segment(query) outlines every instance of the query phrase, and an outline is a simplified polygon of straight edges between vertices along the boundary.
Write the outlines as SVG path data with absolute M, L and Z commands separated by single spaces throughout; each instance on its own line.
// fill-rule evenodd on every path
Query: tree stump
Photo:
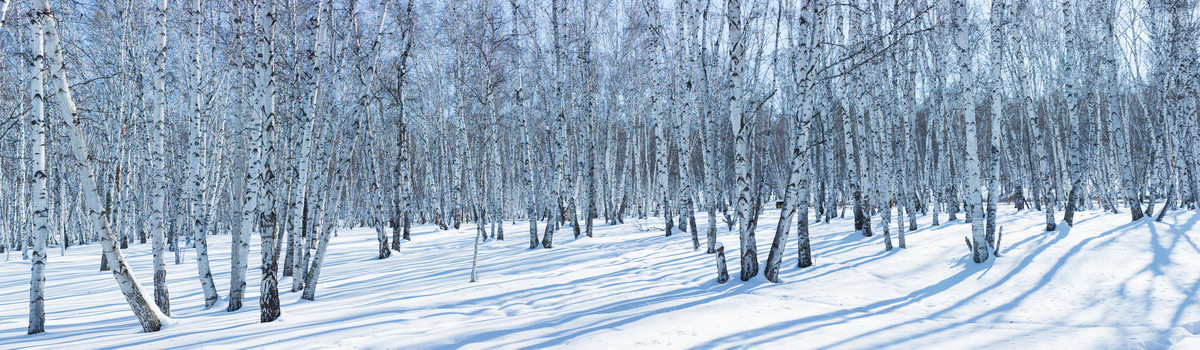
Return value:
M 717 242 L 716 253 L 716 263 L 718 276 L 717 277 L 717 282 L 723 284 L 729 281 L 729 275 L 727 269 L 726 261 L 723 244 Z

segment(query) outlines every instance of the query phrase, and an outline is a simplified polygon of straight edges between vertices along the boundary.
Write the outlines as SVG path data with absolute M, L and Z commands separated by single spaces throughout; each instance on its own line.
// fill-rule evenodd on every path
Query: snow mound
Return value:
M 1172 328 L 1161 335 L 1156 339 L 1142 342 L 1132 346 L 1132 349 L 1143 350 L 1172 349 L 1200 349 L 1200 321 L 1196 321 Z

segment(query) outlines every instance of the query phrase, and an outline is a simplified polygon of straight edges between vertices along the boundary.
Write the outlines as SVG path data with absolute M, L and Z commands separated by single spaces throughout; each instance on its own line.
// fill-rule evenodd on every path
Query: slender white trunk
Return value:
M 363 104 L 359 103 L 351 113 L 351 118 L 349 126 L 344 132 L 345 138 L 339 149 L 340 153 L 336 159 L 329 159 L 336 164 L 333 177 L 326 181 L 326 187 L 322 192 L 326 194 L 328 199 L 335 199 L 332 204 L 328 202 L 324 205 L 331 209 L 324 214 L 326 223 L 317 242 L 317 248 L 313 255 L 312 263 L 305 277 L 302 299 L 311 301 L 315 299 L 316 286 L 329 242 L 337 221 L 340 217 L 341 201 L 347 181 L 346 177 L 349 161 L 355 150 L 362 133 L 361 124 L 365 121 L 362 117 L 366 112 L 362 110 Z M 386 5 L 381 15 L 381 21 L 372 44 L 365 67 L 360 67 L 358 81 L 366 86 L 366 90 L 371 91 L 376 77 L 376 67 L 379 57 L 380 47 L 379 42 L 384 28 L 382 18 L 386 16 Z M 334 128 L 334 123 L 329 123 L 325 129 Z M 332 5 L 328 2 L 326 6 Z
M 293 278 L 293 291 L 298 290 L 299 282 L 303 280 L 302 272 L 297 278 L 297 270 L 302 270 L 301 263 L 304 252 L 305 239 L 309 236 L 305 207 L 307 203 L 311 174 L 310 160 L 313 146 L 313 131 L 317 120 L 314 116 L 316 111 L 321 69 L 317 64 L 320 56 L 322 36 L 320 34 L 321 15 L 324 5 L 323 1 L 317 0 L 314 5 L 318 7 L 311 11 L 306 27 L 308 36 L 314 41 L 313 47 L 307 51 L 302 64 L 304 68 L 300 76 L 306 86 L 298 105 L 300 129 L 298 152 L 295 156 L 295 183 L 292 190 L 287 231 L 292 243 L 289 247 L 291 260 L 284 263 L 291 267 L 284 270 L 285 277 L 290 271 Z
M 1076 91 L 1075 70 L 1075 35 L 1074 30 L 1075 10 L 1071 0 L 1062 0 L 1061 5 L 1063 13 L 1063 35 L 1065 39 L 1063 65 L 1063 89 L 1066 96 L 1066 105 L 1064 111 L 1067 116 L 1067 122 L 1064 126 L 1067 130 L 1066 148 L 1069 154 L 1068 179 L 1071 186 L 1069 190 L 1064 215 L 1064 221 L 1069 225 L 1073 226 L 1076 207 L 1082 188 L 1083 165 L 1082 142 L 1079 130 L 1081 126 L 1077 109 L 1078 105 L 1078 91 Z
M 401 207 L 398 220 L 402 221 L 402 234 L 393 233 L 395 250 L 399 251 L 400 243 L 399 239 L 410 240 L 410 231 L 413 201 L 412 170 L 409 140 L 410 136 L 408 130 L 408 110 L 405 104 L 405 83 L 408 76 L 408 60 L 411 54 L 415 38 L 414 16 L 413 14 L 414 0 L 409 0 L 405 11 L 406 31 L 406 42 L 400 58 L 399 77 L 399 114 L 400 122 L 398 126 L 398 154 L 397 165 L 400 176 L 399 190 L 400 206 Z
M 691 176 L 692 169 L 691 158 L 691 136 L 694 117 L 699 116 L 698 101 L 695 85 L 695 54 L 688 51 L 693 47 L 695 28 L 695 14 L 689 1 L 683 0 L 678 3 L 677 22 L 677 30 L 680 34 L 678 50 L 678 65 L 682 71 L 683 81 L 679 83 L 683 104 L 676 122 L 676 133 L 679 145 L 679 166 L 680 210 L 681 228 L 687 228 L 693 239 L 693 250 L 698 250 L 700 246 L 693 210 L 694 194 Z
M 854 227 L 857 234 L 869 235 L 869 231 L 864 230 L 864 226 L 868 226 L 863 212 L 862 197 L 860 186 L 859 165 L 857 152 L 855 144 L 855 121 L 863 116 L 855 114 L 859 111 L 853 108 L 853 101 L 859 99 L 857 84 L 846 80 L 853 80 L 852 76 L 841 79 L 838 83 L 841 87 L 843 97 L 841 98 L 843 110 L 842 117 L 843 141 L 846 157 L 845 161 L 847 174 L 846 176 L 848 200 L 853 201 L 854 211 Z M 849 49 L 850 39 L 857 25 L 858 17 L 857 12 L 851 10 L 850 22 L 845 22 L 846 18 L 840 10 L 838 16 L 836 24 L 840 27 L 835 31 L 835 42 L 841 43 L 843 47 Z
M 989 253 L 987 247 L 984 227 L 982 197 L 980 180 L 981 176 L 978 147 L 974 93 L 974 77 L 971 65 L 971 53 L 969 48 L 972 44 L 967 21 L 968 15 L 964 0 L 955 0 L 955 42 L 958 52 L 958 71 L 961 77 L 960 85 L 961 93 L 961 106 L 965 120 L 965 146 L 966 150 L 964 160 L 967 203 L 972 220 L 972 238 L 973 258 L 975 262 L 980 263 L 987 260 Z
M 567 0 L 553 0 L 551 9 L 555 70 L 555 101 L 551 102 L 555 107 L 554 113 L 556 114 L 553 127 L 553 136 L 554 146 L 552 151 L 556 156 L 556 164 L 551 165 L 556 169 L 556 185 L 551 187 L 555 190 L 552 196 L 557 202 L 557 207 L 553 209 L 558 213 L 557 222 L 562 223 L 565 219 L 566 202 L 565 197 L 569 190 L 567 170 L 567 152 L 565 143 L 566 131 L 566 112 L 567 104 L 565 92 L 566 77 L 565 64 L 567 57 L 563 47 L 566 43 L 568 35 L 564 24 L 560 22 L 565 20 Z M 553 234 L 558 224 L 548 226 L 542 241 L 543 248 L 552 248 Z
M 716 210 L 718 204 L 717 191 L 717 162 L 718 152 L 716 136 L 719 129 L 718 122 L 712 115 L 715 109 L 712 102 L 712 95 L 707 70 L 707 46 L 705 45 L 707 33 L 707 7 L 701 19 L 701 38 L 693 45 L 699 53 L 701 62 L 696 69 L 700 70 L 699 74 L 703 79 L 702 84 L 704 88 L 705 102 L 701 116 L 703 128 L 702 132 L 704 144 L 704 202 L 708 215 L 708 225 L 706 230 L 707 254 L 716 254 L 716 235 L 717 231 Z M 695 11 L 700 12 L 699 5 Z M 706 1 L 706 6 L 710 3 Z
M 146 332 L 154 332 L 160 330 L 166 317 L 143 294 L 141 285 L 135 279 L 119 248 L 115 245 L 116 239 L 107 219 L 107 213 L 101 202 L 101 198 L 98 192 L 92 161 L 82 135 L 82 121 L 79 117 L 67 79 L 63 52 L 60 45 L 55 17 L 51 16 L 51 11 L 47 0 L 39 0 L 36 4 L 42 15 L 43 32 L 47 54 L 46 61 L 55 92 L 53 96 L 63 123 L 56 129 L 64 131 L 69 144 L 70 154 L 68 161 L 76 173 L 79 182 L 89 229 L 100 237 L 102 246 L 110 265 L 114 266 L 113 274 L 128 304 Z
M 740 229 L 740 242 L 741 280 L 746 281 L 758 274 L 758 264 L 755 237 L 751 223 L 751 215 L 755 212 L 751 207 L 753 201 L 752 186 L 753 181 L 750 163 L 750 139 L 752 126 L 751 119 L 745 112 L 743 72 L 743 64 L 742 59 L 745 52 L 740 4 L 740 0 L 728 0 L 726 14 L 729 33 L 729 111 L 735 139 L 735 170 L 737 175 L 736 184 L 738 190 L 737 205 L 738 221 Z
M 259 84 L 257 77 L 247 79 L 246 74 L 253 72 L 253 62 L 247 58 L 242 58 L 239 72 L 243 93 L 249 96 L 241 98 L 250 99 L 249 108 L 238 108 L 243 118 L 243 135 L 249 148 L 241 152 L 248 160 L 244 166 L 245 172 L 243 191 L 237 195 L 242 196 L 240 212 L 240 223 L 233 234 L 231 254 L 231 280 L 227 311 L 239 311 L 243 305 L 249 256 L 249 244 L 252 234 L 255 230 L 260 195 L 262 166 L 261 157 L 262 119 L 257 110 L 261 99 L 258 89 L 246 85 Z M 245 48 L 240 33 L 237 40 L 239 48 Z
M 524 76 L 521 40 L 519 34 L 521 20 L 518 0 L 510 0 L 513 11 L 513 28 L 512 33 L 516 49 L 512 64 L 516 67 L 516 89 L 513 94 L 517 107 L 517 111 L 520 115 L 522 124 L 521 136 L 523 153 L 522 179 L 528 192 L 526 207 L 526 214 L 529 221 L 530 233 L 529 249 L 534 249 L 539 245 L 536 210 L 537 204 L 536 187 L 533 181 L 534 171 L 532 162 L 533 154 L 533 148 L 531 142 L 531 120 L 524 104 Z
M 28 27 L 31 38 L 30 45 L 33 59 L 29 61 L 31 106 L 29 124 L 33 128 L 32 153 L 33 172 L 32 176 L 33 188 L 31 208 L 33 212 L 32 228 L 33 240 L 31 268 L 29 316 L 28 334 L 37 334 L 45 331 L 44 288 L 45 283 L 46 241 L 49 234 L 48 221 L 49 203 L 47 189 L 46 148 L 46 125 L 44 67 L 44 46 L 42 16 L 37 9 L 31 9 L 28 15 Z M 0 22 L 3 16 L 0 12 Z M 2 5 L 7 8 L 6 2 Z
M 305 236 L 306 244 L 300 244 L 295 248 L 293 264 L 293 280 L 292 291 L 296 292 L 302 289 L 308 278 L 307 262 L 309 251 L 316 240 L 317 230 L 320 226 L 317 217 L 322 214 L 322 203 L 317 194 L 327 192 L 319 187 L 326 181 L 326 165 L 331 152 L 332 129 L 336 126 L 332 123 L 327 123 L 322 130 L 322 135 L 318 144 L 321 156 L 316 159 L 316 164 L 311 166 L 315 171 L 311 171 L 308 177 L 304 179 L 311 188 L 306 191 L 304 202 L 309 206 L 307 223 L 301 230 Z M 309 60 L 311 67 L 312 90 L 310 99 L 302 102 L 310 104 L 309 116 L 312 120 L 313 126 L 308 132 L 315 132 L 315 124 L 323 83 L 321 67 L 327 62 L 327 37 L 322 28 L 323 21 L 330 16 L 331 6 L 331 0 L 317 0 L 318 8 L 310 19 L 310 33 L 314 38 L 314 55 Z
M 166 282 L 165 255 L 166 224 L 164 219 L 166 207 L 167 178 L 164 154 L 165 150 L 165 114 L 166 102 L 165 89 L 166 41 L 166 0 L 156 0 L 154 11 L 154 65 L 152 74 L 154 94 L 152 105 L 153 115 L 152 128 L 151 161 L 153 172 L 153 181 L 151 195 L 150 223 L 153 246 L 154 272 L 154 297 L 156 304 L 165 315 L 170 315 L 169 295 Z
M 204 126 L 205 121 L 202 112 L 202 104 L 199 83 L 202 77 L 202 72 L 199 62 L 200 51 L 201 9 L 202 0 L 192 0 L 190 10 L 193 48 L 191 68 L 193 72 L 188 89 L 191 96 L 192 118 L 190 123 L 189 177 L 187 192 L 191 203 L 192 229 L 195 244 L 198 273 L 205 299 L 205 308 L 215 305 L 219 297 L 212 276 L 208 257 L 207 236 L 209 216 L 202 196 L 206 183 L 205 174 L 207 170 Z
M 1000 139 L 1003 120 L 1003 104 L 1002 53 L 1004 37 L 1003 26 L 1005 11 L 1005 0 L 992 0 L 991 12 L 990 16 L 991 20 L 990 80 L 991 104 L 990 138 L 987 195 L 985 238 L 990 246 L 995 247 L 995 242 L 997 202 L 1000 191 Z

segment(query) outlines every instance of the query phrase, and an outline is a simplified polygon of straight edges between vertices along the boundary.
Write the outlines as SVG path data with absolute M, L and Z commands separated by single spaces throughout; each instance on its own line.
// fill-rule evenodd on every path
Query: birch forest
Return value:
M 1089 254 L 1089 239 L 1163 230 L 1194 246 L 1200 198 L 1200 2 L 1184 0 L 0 0 L 0 267 L 9 313 L 15 348 L 42 332 L 64 336 L 47 318 L 70 317 L 72 290 L 55 281 L 56 260 L 81 259 L 70 272 L 105 281 L 96 288 L 126 309 L 106 324 L 152 332 L 187 326 L 196 316 L 290 323 L 325 298 L 338 298 L 379 276 L 411 274 L 444 264 L 448 286 L 485 288 L 501 277 L 540 279 L 537 268 L 501 274 L 501 257 L 515 266 L 570 265 L 601 258 L 573 253 L 588 240 L 677 252 L 676 258 L 640 261 L 697 270 L 693 292 L 784 287 L 804 296 L 814 277 L 861 261 L 836 253 L 851 245 L 875 261 L 921 269 L 907 257 L 948 260 L 941 269 L 965 274 L 951 283 L 937 278 L 918 287 L 952 290 L 960 280 L 996 280 L 1025 264 L 1066 236 L 1086 241 L 1063 254 Z M 359 283 L 325 267 L 402 259 L 411 254 L 429 254 L 413 262 L 373 265 Z M 1155 258 L 1160 268 L 1200 271 L 1199 249 Z M 1200 312 L 1190 271 L 1182 302 L 1164 329 Z M 760 345 L 783 336 L 763 331 L 760 343 L 658 343 L 665 348 Z M 414 296 L 412 281 L 385 287 L 400 302 Z M 455 338 L 423 347 L 457 347 L 490 337 L 481 331 L 479 338 Z M 522 343 L 515 340 L 498 347 L 541 347 L 576 343 Z M 635 245 L 613 232 L 650 233 Z M 916 290 L 903 300 L 922 300 L 930 294 Z M 370 307 L 366 304 L 326 304 L 325 308 Z M 1107 224 L 1080 230 L 1091 217 Z M 348 237 L 370 244 L 339 246 Z M 427 250 L 436 241 L 454 249 Z M 228 347 L 273 346 L 233 342 Z M 639 279 L 630 271 L 615 279 Z

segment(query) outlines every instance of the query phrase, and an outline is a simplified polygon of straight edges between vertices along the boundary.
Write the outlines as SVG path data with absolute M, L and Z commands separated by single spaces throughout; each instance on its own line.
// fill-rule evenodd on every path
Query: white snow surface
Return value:
M 990 348 L 1021 349 L 1200 348 L 1200 232 L 1195 211 L 1170 212 L 1163 223 L 1146 220 L 1130 223 L 1128 213 L 1081 212 L 1074 228 L 1060 222 L 1058 231 L 1044 233 L 1042 213 L 1002 208 L 998 221 L 1004 227 L 1000 257 L 979 265 L 970 261 L 964 239 L 971 227 L 960 220 L 930 228 L 930 216 L 919 217 L 920 230 L 908 233 L 907 248 L 884 252 L 880 228 L 870 239 L 854 234 L 850 218 L 811 225 L 814 267 L 797 269 L 794 228 L 781 271 L 782 284 L 769 283 L 760 275 L 745 283 L 738 279 L 738 235 L 721 227 L 718 240 L 727 246 L 731 282 L 716 283 L 714 256 L 692 249 L 690 232 L 664 237 L 661 219 L 630 220 L 612 227 L 597 220 L 594 238 L 573 239 L 569 226 L 557 232 L 553 249 L 528 250 L 528 222 L 505 222 L 506 241 L 487 240 L 480 248 L 479 283 L 468 283 L 475 225 L 467 224 L 460 230 L 440 231 L 429 225 L 414 226 L 413 240 L 387 260 L 378 260 L 375 232 L 360 228 L 341 231 L 332 241 L 314 302 L 300 301 L 299 294 L 281 291 L 283 317 L 275 323 L 258 324 L 259 241 L 253 240 L 246 306 L 239 312 L 227 313 L 223 302 L 204 310 L 192 249 L 186 252 L 184 264 L 167 266 L 173 318 L 162 332 L 143 333 L 108 272 L 98 272 L 99 244 L 76 246 L 60 257 L 58 248 L 49 249 L 46 286 L 47 334 L 26 335 L 30 265 L 15 252 L 0 270 L 0 349 L 74 348 L 393 348 L 534 349 L 831 348 Z M 209 237 L 214 276 L 223 299 L 227 295 L 229 278 L 229 235 Z M 153 270 L 149 244 L 137 244 L 124 251 L 141 283 L 149 290 Z M 765 211 L 757 233 L 760 260 L 766 261 L 779 211 Z M 279 286 L 290 290 L 290 278 L 282 278 Z M 702 230 L 708 219 L 699 213 Z

